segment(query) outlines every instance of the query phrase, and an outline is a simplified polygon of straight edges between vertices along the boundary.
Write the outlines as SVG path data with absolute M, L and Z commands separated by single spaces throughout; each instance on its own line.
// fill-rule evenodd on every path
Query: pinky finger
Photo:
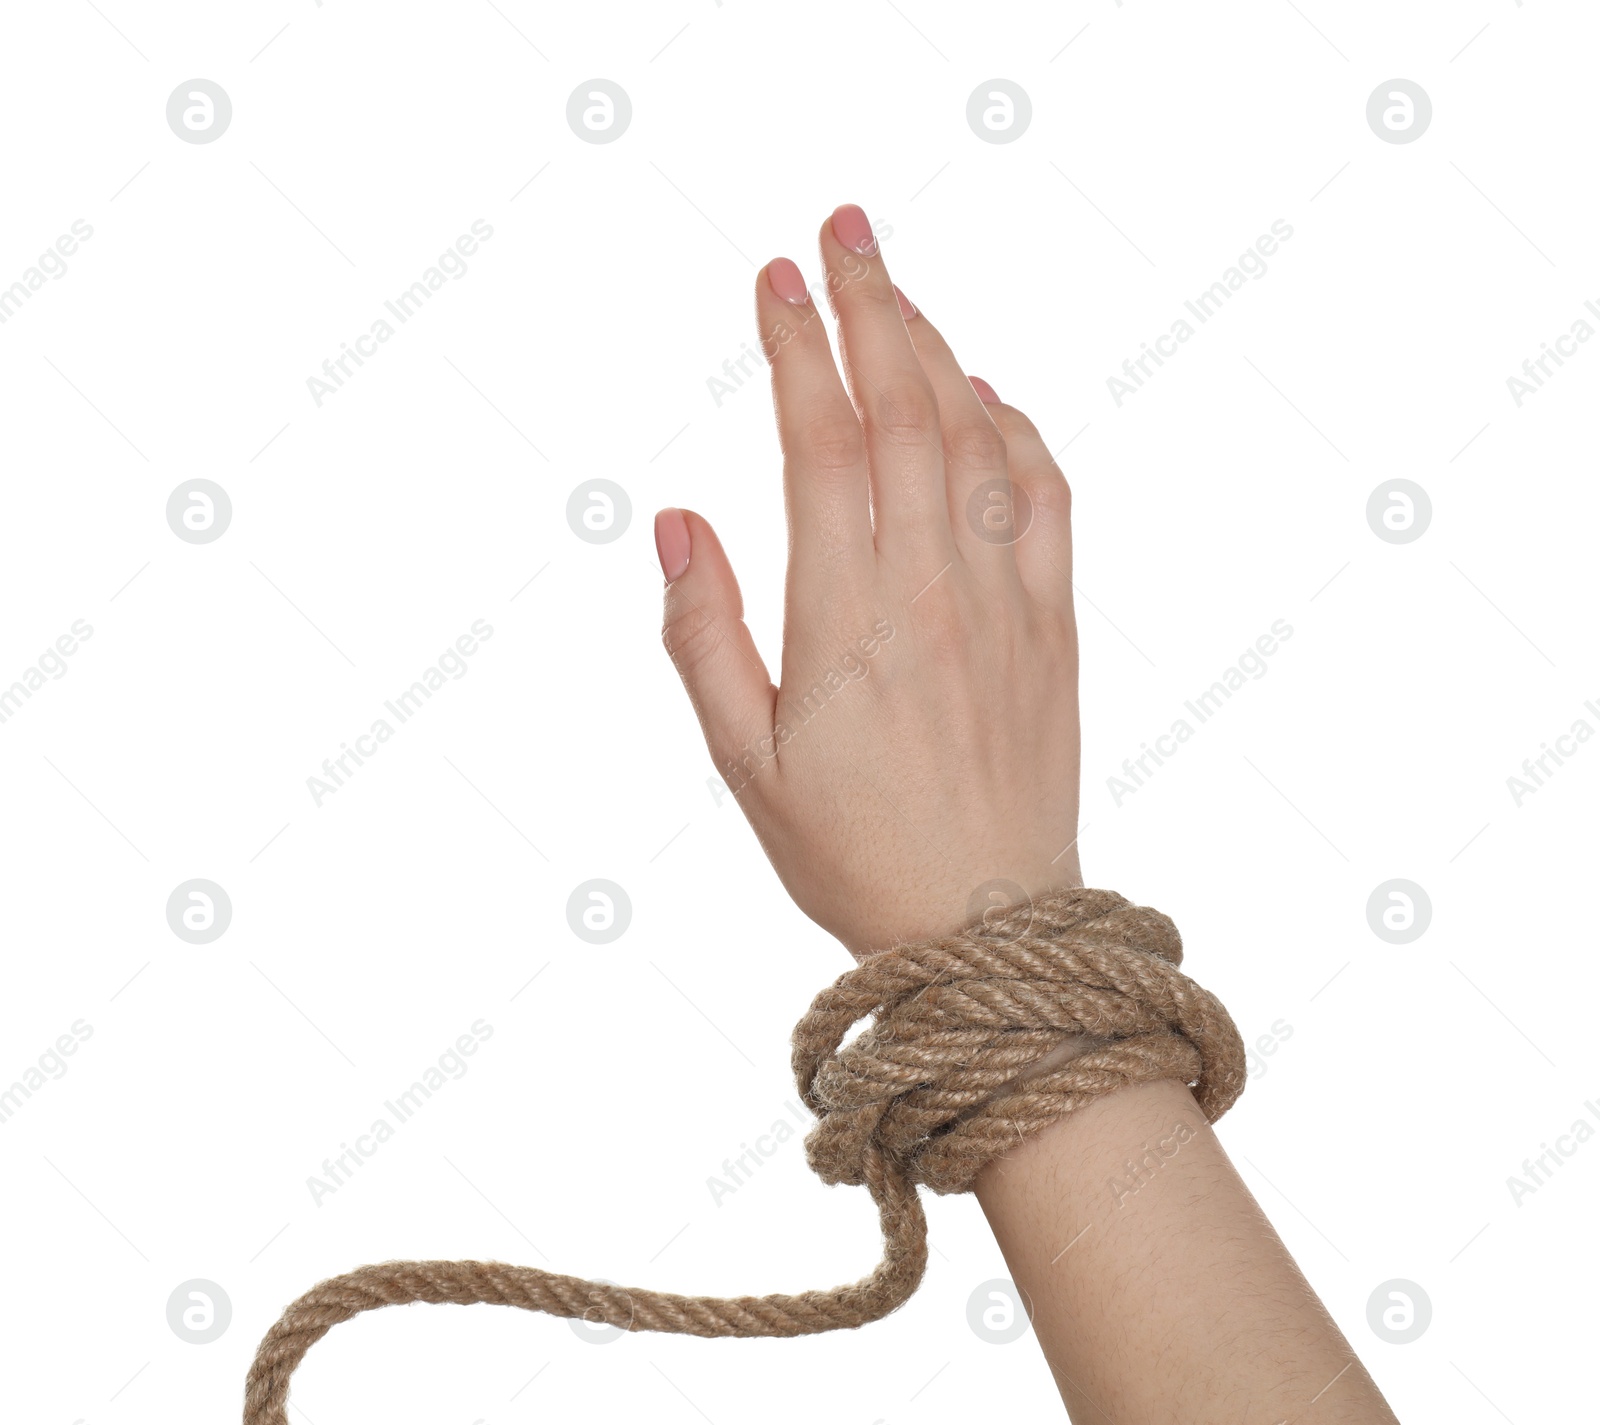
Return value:
M 970 378 L 1005 440 L 1011 481 L 1027 498 L 1031 507 L 1028 526 L 1014 546 L 1018 569 L 1025 587 L 1039 602 L 1057 606 L 1070 602 L 1072 570 L 1071 490 L 1035 425 L 1022 411 L 999 401 L 989 383 L 975 377 Z

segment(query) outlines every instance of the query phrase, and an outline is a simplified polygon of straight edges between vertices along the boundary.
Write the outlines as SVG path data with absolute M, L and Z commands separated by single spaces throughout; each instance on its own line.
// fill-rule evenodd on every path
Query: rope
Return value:
M 877 1205 L 885 1244 L 883 1260 L 867 1278 L 832 1290 L 722 1298 L 625 1288 L 522 1266 L 472 1260 L 377 1263 L 322 1282 L 292 1303 L 260 1343 L 246 1382 L 244 1425 L 285 1425 L 290 1376 L 308 1349 L 335 1325 L 370 1309 L 415 1302 L 507 1305 L 616 1327 L 712 1337 L 787 1337 L 861 1326 L 886 1316 L 913 1295 L 927 1263 L 926 1226 L 917 1185 L 942 1193 L 965 1192 L 986 1164 L 1094 1098 L 1137 1083 L 1174 1078 L 1188 1085 L 1212 1123 L 1235 1101 L 1246 1083 L 1242 1042 L 1224 1006 L 1180 972 L 1181 940 L 1170 918 L 1107 891 L 1075 887 L 984 918 L 966 931 L 877 953 L 820 993 L 794 1031 L 792 1063 L 803 1100 L 819 1119 L 806 1141 L 809 1166 L 826 1182 L 864 1185 Z M 1066 1062 L 1039 1062 L 1067 1044 L 1084 1050 Z M 844 1048 L 843 1035 L 868 1015 L 874 1024 Z

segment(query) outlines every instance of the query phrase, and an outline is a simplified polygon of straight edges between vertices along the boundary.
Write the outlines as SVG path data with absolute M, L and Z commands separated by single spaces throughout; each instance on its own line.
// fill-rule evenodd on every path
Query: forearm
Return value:
M 983 1171 L 975 1189 L 1018 1286 L 1032 1302 L 1034 1330 L 1074 1421 L 1130 1425 L 1210 1425 L 1243 1421 L 1381 1425 L 1396 1419 L 1250 1194 L 1184 1084 L 1160 1082 L 1114 1092 L 1041 1132 Z

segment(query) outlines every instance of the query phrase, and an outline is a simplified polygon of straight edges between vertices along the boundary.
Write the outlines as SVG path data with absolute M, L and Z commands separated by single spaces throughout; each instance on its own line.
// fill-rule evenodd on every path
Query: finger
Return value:
M 1072 591 L 1071 489 L 1035 424 L 1020 410 L 1001 402 L 991 386 L 980 378 L 971 379 L 1006 442 L 1009 470 L 1014 486 L 1024 492 L 1029 503 L 1029 523 L 1015 543 L 1016 563 L 1024 586 L 1037 600 L 1058 607 L 1070 606 Z
M 662 639 L 681 677 L 700 723 L 712 758 L 736 792 L 740 785 L 732 776 L 750 750 L 772 741 L 775 689 L 743 618 L 742 597 L 733 570 L 712 527 L 696 513 L 666 508 L 656 517 L 656 544 L 666 582 Z
M 1019 587 L 1013 548 L 1017 538 L 1019 514 L 1025 516 L 1009 480 L 1006 442 L 982 399 L 937 328 L 896 288 L 909 335 L 938 402 L 945 467 L 948 516 L 957 546 L 979 575 L 1010 587 Z
M 810 604 L 828 583 L 863 581 L 874 566 L 867 457 L 864 435 L 838 372 L 822 319 L 797 265 L 781 257 L 764 268 L 756 283 L 757 318 L 763 351 L 769 361 L 780 443 L 784 457 L 784 481 L 790 533 L 789 590 Z
M 864 211 L 853 205 L 841 206 L 821 228 L 820 243 L 831 303 L 838 319 L 846 377 L 865 432 L 872 493 L 876 548 L 916 577 L 954 559 L 955 552 L 946 503 L 937 400 L 911 342 L 892 283 Z

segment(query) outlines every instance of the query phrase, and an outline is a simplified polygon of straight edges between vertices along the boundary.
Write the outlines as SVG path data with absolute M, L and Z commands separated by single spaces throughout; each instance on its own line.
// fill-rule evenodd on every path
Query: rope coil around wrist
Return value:
M 926 1263 L 926 1225 L 916 1185 L 942 1193 L 967 1191 L 983 1166 L 1055 1120 L 1120 1087 L 1169 1078 L 1188 1084 L 1208 1121 L 1215 1122 L 1239 1096 L 1246 1079 L 1243 1044 L 1221 1002 L 1180 972 L 1181 938 L 1169 917 L 1106 890 L 1076 888 L 1051 893 L 953 934 L 877 953 L 820 993 L 794 1031 L 792 1062 L 802 1098 L 820 1120 L 806 1139 L 809 1164 L 825 1182 L 865 1185 L 878 1207 L 885 1244 L 883 1260 L 868 1278 L 831 1290 L 726 1299 L 624 1288 L 528 1267 L 476 1261 L 414 1261 L 377 1264 L 322 1282 L 290 1305 L 260 1343 L 246 1382 L 244 1425 L 286 1425 L 289 1378 L 307 1350 L 336 1324 L 378 1307 L 416 1302 L 508 1305 L 617 1327 L 712 1337 L 794 1336 L 860 1326 L 888 1315 L 914 1294 Z M 1028 1076 L 1025 1071 L 1058 1046 L 1084 1036 L 1100 1042 L 1068 1061 Z M 874 1024 L 842 1049 L 844 1033 L 870 1014 Z

